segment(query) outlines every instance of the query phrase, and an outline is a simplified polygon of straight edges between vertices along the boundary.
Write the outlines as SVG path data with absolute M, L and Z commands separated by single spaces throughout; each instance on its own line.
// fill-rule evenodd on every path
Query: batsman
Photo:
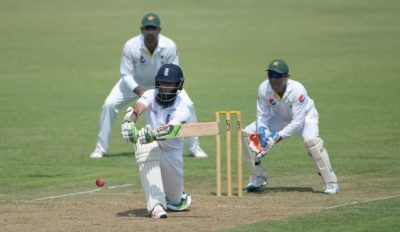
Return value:
M 147 200 L 147 209 L 151 218 L 167 218 L 166 209 L 174 211 L 183 211 L 189 209 L 191 202 L 191 196 L 184 192 L 183 165 L 183 138 L 174 138 L 162 140 L 154 140 L 159 136 L 157 132 L 162 131 L 170 125 L 181 125 L 188 121 L 191 117 L 190 106 L 180 93 L 183 88 L 184 78 L 182 70 L 178 65 L 172 64 L 164 64 L 158 71 L 155 78 L 155 89 L 147 90 L 138 100 L 133 107 L 129 107 L 125 116 L 123 124 L 121 126 L 121 132 L 124 139 L 129 142 L 136 143 L 135 152 L 136 161 L 139 167 L 139 172 L 143 189 Z M 149 124 L 137 131 L 135 123 L 142 114 L 145 115 L 146 122 Z
M 243 130 L 243 137 L 248 144 L 246 151 L 249 167 L 250 165 L 251 175 L 246 189 L 250 192 L 255 191 L 261 187 L 267 185 L 267 178 L 261 158 L 270 153 L 275 145 L 288 137 L 296 134 L 302 137 L 305 148 L 315 165 L 320 175 L 325 186 L 323 193 L 328 194 L 335 194 L 339 192 L 339 187 L 335 173 L 332 168 L 328 153 L 324 145 L 324 141 L 319 136 L 319 116 L 313 100 L 309 97 L 305 88 L 300 82 L 290 79 L 289 68 L 286 62 L 281 59 L 274 59 L 269 64 L 267 68 L 267 80 L 261 83 L 258 90 L 256 121 L 252 123 Z

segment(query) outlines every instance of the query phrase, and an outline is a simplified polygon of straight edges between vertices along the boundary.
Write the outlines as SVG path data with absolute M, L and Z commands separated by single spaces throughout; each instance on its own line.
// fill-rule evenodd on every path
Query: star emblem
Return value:
M 155 17 L 152 15 L 150 15 L 146 18 L 150 21 L 152 21 Z
M 279 62 L 278 61 L 274 61 L 273 64 L 274 66 L 278 66 L 279 64 Z

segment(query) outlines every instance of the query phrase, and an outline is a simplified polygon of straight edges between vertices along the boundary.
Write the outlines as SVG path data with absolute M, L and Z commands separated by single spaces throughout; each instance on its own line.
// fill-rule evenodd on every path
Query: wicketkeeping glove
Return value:
M 150 143 L 154 141 L 154 136 L 153 129 L 150 125 L 146 125 L 146 126 L 139 130 L 138 134 L 138 138 L 141 144 L 145 144 Z
M 266 130 L 260 129 L 254 134 L 252 134 L 248 137 L 249 147 L 256 155 L 257 158 L 261 158 L 265 156 L 268 152 L 270 152 L 273 146 L 276 142 L 277 141 L 279 136 L 278 133 L 274 132 L 275 131 L 270 132 L 268 136 L 267 137 L 268 131 L 266 134 Z

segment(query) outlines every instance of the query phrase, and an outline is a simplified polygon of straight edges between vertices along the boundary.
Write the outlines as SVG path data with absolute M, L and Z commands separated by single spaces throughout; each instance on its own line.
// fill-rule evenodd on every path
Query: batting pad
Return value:
M 318 170 L 325 185 L 329 183 L 337 183 L 337 178 L 333 170 L 332 169 L 328 154 L 326 149 L 324 148 L 322 139 L 317 137 L 317 138 L 310 139 L 304 142 L 305 146 L 313 160 Z
M 139 172 L 141 180 L 142 187 L 145 193 L 146 198 L 147 202 L 147 209 L 149 213 L 157 205 L 162 205 L 165 209 L 167 207 L 163 185 L 160 167 L 160 153 L 158 143 L 154 142 L 147 144 L 141 145 L 139 141 L 136 146 L 136 151 L 135 155 L 139 168 Z

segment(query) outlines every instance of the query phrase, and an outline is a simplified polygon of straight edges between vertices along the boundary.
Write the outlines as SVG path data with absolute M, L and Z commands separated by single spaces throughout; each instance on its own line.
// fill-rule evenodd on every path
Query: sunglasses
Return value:
M 272 71 L 268 71 L 268 78 L 273 79 L 279 79 L 285 76 L 285 74 L 280 73 Z
M 157 30 L 158 28 L 159 27 L 149 25 L 147 26 L 141 27 L 145 30 Z

